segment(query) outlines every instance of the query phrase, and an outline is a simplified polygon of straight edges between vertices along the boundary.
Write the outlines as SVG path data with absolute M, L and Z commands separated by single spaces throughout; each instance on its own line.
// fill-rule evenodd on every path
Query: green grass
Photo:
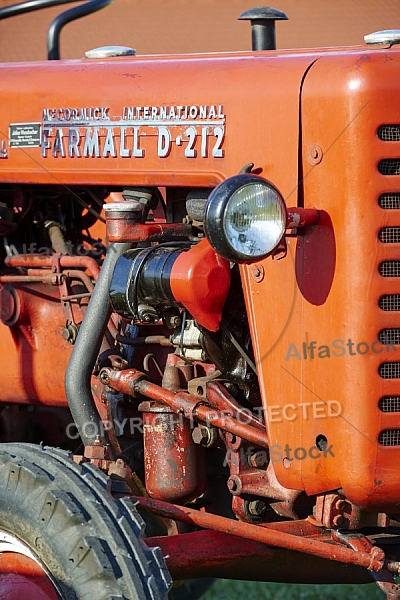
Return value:
M 322 585 L 269 583 L 227 580 L 218 580 L 214 584 L 202 598 L 202 600 L 385 600 L 384 594 L 379 590 L 375 584 L 359 585 Z

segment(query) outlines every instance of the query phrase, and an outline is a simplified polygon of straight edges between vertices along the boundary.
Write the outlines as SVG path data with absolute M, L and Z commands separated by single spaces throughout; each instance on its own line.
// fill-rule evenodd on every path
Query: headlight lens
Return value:
M 207 237 L 210 243 L 217 252 L 226 259 L 236 262 L 250 262 L 262 259 L 272 253 L 280 243 L 286 228 L 287 217 L 285 204 L 280 194 L 273 185 L 261 178 L 254 175 L 243 174 L 228 179 L 214 189 L 209 198 L 206 206 L 204 226 Z

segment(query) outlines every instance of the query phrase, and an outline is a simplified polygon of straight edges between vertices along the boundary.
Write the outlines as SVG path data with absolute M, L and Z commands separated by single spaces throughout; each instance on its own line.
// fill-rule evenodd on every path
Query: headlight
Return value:
M 279 244 L 284 234 L 286 227 L 287 217 L 285 204 L 280 194 L 273 185 L 258 176 L 246 174 L 241 174 L 228 179 L 215 188 L 209 196 L 206 207 L 204 223 L 206 235 L 210 243 L 217 253 L 228 260 L 235 262 L 251 262 L 264 258 L 273 252 Z

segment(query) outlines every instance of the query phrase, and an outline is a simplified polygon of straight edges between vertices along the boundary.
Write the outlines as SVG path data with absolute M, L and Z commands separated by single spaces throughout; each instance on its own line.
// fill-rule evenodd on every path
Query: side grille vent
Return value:
M 384 311 L 400 311 L 400 294 L 395 294 L 391 295 L 386 295 L 382 296 L 379 300 L 379 307 Z
M 391 329 L 386 329 L 382 330 L 379 334 L 379 340 L 382 344 L 389 345 L 396 345 L 400 344 L 400 328 L 395 328 Z
M 388 429 L 381 432 L 378 439 L 380 445 L 388 447 L 393 446 L 400 446 L 400 429 Z
M 379 404 L 379 408 L 382 412 L 387 413 L 395 413 L 400 412 L 400 396 L 385 396 L 380 399 Z
M 391 158 L 389 159 L 384 159 L 379 162 L 378 167 L 379 172 L 384 175 L 400 175 L 400 158 Z
M 380 241 L 384 243 L 400 243 L 400 227 L 385 227 L 380 230 L 378 236 Z
M 400 141 L 400 125 L 381 125 L 378 130 L 378 137 L 383 141 Z
M 378 437 L 378 443 L 384 447 L 400 447 L 400 428 L 395 428 L 399 426 L 400 403 L 400 395 L 382 396 L 378 404 L 380 412 L 393 414 L 389 417 L 392 428 L 381 431 Z M 383 380 L 399 380 L 395 385 L 400 385 L 400 362 L 386 362 L 379 365 L 378 373 Z M 387 210 L 400 210 L 400 192 L 393 191 L 382 193 L 378 199 L 378 203 L 381 208 Z M 385 142 L 400 142 L 400 125 L 386 124 L 379 127 L 377 131 L 379 139 Z M 384 158 L 378 164 L 378 171 L 385 176 L 400 176 L 400 158 Z M 400 244 L 400 226 L 381 227 L 378 234 L 379 241 L 384 244 Z M 380 331 L 378 337 L 380 342 L 388 347 L 391 345 L 396 346 L 400 345 L 400 327 L 389 327 Z M 382 311 L 391 312 L 400 312 L 400 293 L 382 295 L 379 300 L 379 306 Z M 386 278 L 400 278 L 400 260 L 387 260 L 379 263 L 379 273 Z M 393 315 L 393 325 L 398 325 L 397 317 Z
M 400 261 L 393 260 L 391 261 L 383 261 L 379 266 L 379 270 L 380 274 L 384 277 L 400 277 Z
M 388 363 L 382 363 L 379 367 L 379 375 L 384 379 L 400 379 L 400 362 L 390 362 Z
M 387 210 L 396 209 L 400 209 L 400 192 L 392 192 L 390 193 L 385 193 L 380 195 L 378 201 L 380 207 Z

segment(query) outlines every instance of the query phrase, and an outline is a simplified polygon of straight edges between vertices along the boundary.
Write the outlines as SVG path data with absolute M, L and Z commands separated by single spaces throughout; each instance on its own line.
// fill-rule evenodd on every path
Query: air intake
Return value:
M 380 173 L 386 176 L 393 175 L 400 175 L 400 158 L 391 158 L 389 159 L 384 159 L 380 161 L 378 165 L 378 169 Z
M 396 192 L 392 192 L 390 193 L 385 193 L 380 195 L 378 201 L 380 207 L 387 210 L 400 209 L 400 193 Z
M 384 379 L 399 379 L 400 377 L 400 362 L 391 362 L 387 363 L 384 363 L 379 366 L 379 375 Z
M 400 243 L 400 227 L 385 227 L 387 228 L 382 228 L 379 232 L 378 237 L 381 242 L 390 244 L 393 243 Z
M 379 408 L 382 412 L 389 413 L 395 413 L 400 412 L 400 396 L 385 396 L 387 397 L 382 397 L 379 402 Z
M 400 277 L 400 261 L 393 260 L 391 261 L 383 261 L 379 266 L 379 270 L 380 274 L 384 277 L 395 278 Z
M 400 343 L 400 329 L 398 328 L 392 328 L 390 329 L 386 329 L 382 330 L 379 334 L 379 340 L 382 344 L 389 345 L 399 345 Z
M 382 125 L 378 130 L 378 137 L 383 141 L 400 141 L 400 125 Z
M 390 429 L 380 432 L 378 440 L 380 445 L 388 447 L 400 446 L 400 429 Z
M 392 312 L 393 311 L 400 311 L 400 294 L 395 294 L 389 295 L 390 294 L 382 296 L 379 300 L 379 307 L 384 311 Z

